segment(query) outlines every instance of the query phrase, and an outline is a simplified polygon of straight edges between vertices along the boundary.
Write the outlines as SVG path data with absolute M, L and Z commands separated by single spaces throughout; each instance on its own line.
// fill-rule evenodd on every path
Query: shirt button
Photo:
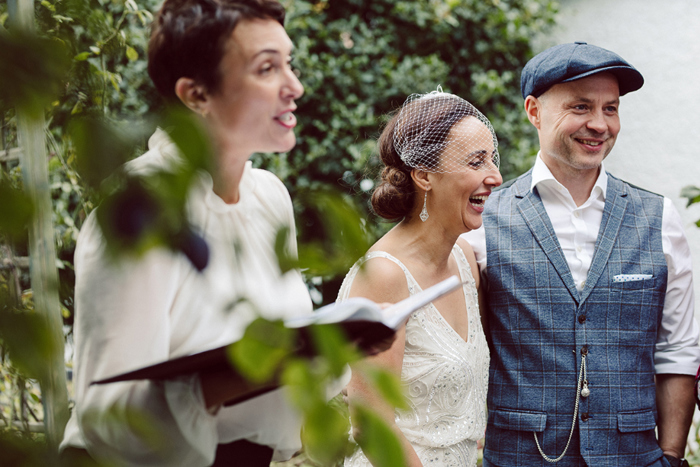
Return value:
M 581 252 L 582 248 L 581 246 L 577 246 L 576 248 L 577 252 Z
M 585 422 L 589 420 L 590 416 L 589 413 L 585 412 L 581 413 L 581 421 Z
M 585 314 L 583 314 L 578 317 L 578 319 L 579 323 L 583 324 L 586 320 L 587 319 Z
M 580 215 L 579 211 L 574 211 L 574 216 L 578 218 L 580 217 Z
M 581 354 L 583 355 L 587 355 L 588 353 L 588 351 L 587 346 L 583 346 L 581 349 Z

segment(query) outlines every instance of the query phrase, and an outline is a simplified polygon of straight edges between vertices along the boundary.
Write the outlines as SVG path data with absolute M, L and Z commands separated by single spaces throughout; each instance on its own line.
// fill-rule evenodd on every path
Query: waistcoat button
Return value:
M 582 414 L 581 412 L 581 421 L 585 422 L 589 420 L 590 416 L 589 415 L 587 412 L 583 412 Z
M 586 320 L 587 319 L 585 314 L 583 314 L 578 317 L 578 319 L 579 323 L 583 324 Z

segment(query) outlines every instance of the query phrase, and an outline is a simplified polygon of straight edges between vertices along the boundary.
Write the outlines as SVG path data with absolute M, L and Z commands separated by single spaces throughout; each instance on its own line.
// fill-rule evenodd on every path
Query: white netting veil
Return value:
M 404 163 L 409 167 L 436 173 L 447 173 L 468 170 L 498 170 L 500 163 L 497 139 L 493 128 L 488 119 L 469 102 L 455 95 L 443 92 L 439 89 L 426 94 L 413 94 L 408 97 L 398 115 L 393 136 L 394 147 Z

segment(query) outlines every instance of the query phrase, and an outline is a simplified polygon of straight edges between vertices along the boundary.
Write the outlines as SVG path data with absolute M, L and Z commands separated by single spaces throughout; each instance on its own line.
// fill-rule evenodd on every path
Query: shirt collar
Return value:
M 532 171 L 531 191 L 540 184 L 555 184 L 564 188 L 559 181 L 557 181 L 541 157 L 541 153 L 539 151 Z M 603 162 L 601 162 L 601 169 L 591 193 L 591 197 L 598 195 L 604 200 L 606 199 L 608 177 L 604 167 Z

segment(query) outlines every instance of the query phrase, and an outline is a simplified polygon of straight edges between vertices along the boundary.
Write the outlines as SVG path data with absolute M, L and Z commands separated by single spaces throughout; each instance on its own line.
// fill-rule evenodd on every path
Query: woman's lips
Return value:
M 278 123 L 286 128 L 291 129 L 296 126 L 297 122 L 296 118 L 292 111 L 286 111 L 281 114 L 275 117 Z
M 469 198 L 470 205 L 478 212 L 481 213 L 484 211 L 484 205 L 489 195 L 474 195 Z

